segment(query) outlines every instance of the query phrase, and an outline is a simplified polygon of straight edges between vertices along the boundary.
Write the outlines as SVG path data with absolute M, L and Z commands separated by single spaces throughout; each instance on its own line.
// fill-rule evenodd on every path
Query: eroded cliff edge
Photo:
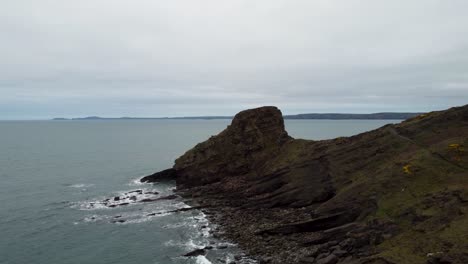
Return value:
M 350 137 L 319 141 L 293 139 L 286 133 L 281 113 L 276 107 L 263 107 L 239 112 L 227 128 L 219 134 L 197 145 L 176 160 L 173 168 L 145 177 L 142 181 L 155 182 L 167 179 L 175 179 L 179 191 L 213 214 L 214 220 L 222 224 L 222 231 L 250 253 L 267 263 L 468 263 L 468 157 L 464 148 L 468 143 L 468 105 L 443 111 L 424 114 L 395 125 L 388 125 L 375 130 Z

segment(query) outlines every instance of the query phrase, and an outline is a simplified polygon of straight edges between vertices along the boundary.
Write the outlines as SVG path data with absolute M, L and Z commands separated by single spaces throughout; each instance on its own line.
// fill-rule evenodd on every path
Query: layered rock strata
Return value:
M 176 180 L 178 192 L 209 213 L 214 221 L 221 224 L 220 233 L 233 240 L 263 263 L 468 263 L 468 157 L 464 147 L 468 145 L 468 105 L 443 111 L 424 114 L 394 125 L 387 125 L 375 130 L 354 136 L 318 141 L 295 139 L 287 135 L 281 113 L 276 107 L 263 107 L 240 112 L 234 118 L 230 126 L 220 133 L 197 145 L 176 160 L 173 168 L 142 178 L 143 182 L 156 182 L 171 179 Z

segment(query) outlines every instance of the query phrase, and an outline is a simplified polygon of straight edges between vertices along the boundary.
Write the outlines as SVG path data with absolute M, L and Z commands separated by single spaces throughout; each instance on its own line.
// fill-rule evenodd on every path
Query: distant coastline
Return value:
M 322 120 L 390 120 L 401 120 L 411 118 L 419 115 L 424 113 L 398 112 L 384 112 L 380 113 L 362 114 L 338 113 L 311 113 L 291 115 L 284 115 L 283 118 L 293 120 L 315 119 Z M 196 119 L 210 120 L 219 119 L 232 119 L 234 116 L 203 116 L 181 117 L 127 117 L 111 118 L 95 116 L 88 116 L 90 117 L 66 118 L 53 118 L 52 120 L 58 121 L 75 120 L 156 120 L 179 119 L 195 120 Z

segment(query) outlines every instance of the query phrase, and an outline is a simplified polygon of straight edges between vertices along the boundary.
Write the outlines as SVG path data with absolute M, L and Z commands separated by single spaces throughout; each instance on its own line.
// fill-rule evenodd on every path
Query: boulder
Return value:
M 192 251 L 183 255 L 185 257 L 194 257 L 202 255 L 205 255 L 206 253 L 205 249 L 196 249 Z

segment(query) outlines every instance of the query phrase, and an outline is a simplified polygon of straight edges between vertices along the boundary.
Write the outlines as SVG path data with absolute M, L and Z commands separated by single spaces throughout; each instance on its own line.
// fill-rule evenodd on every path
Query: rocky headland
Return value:
M 417 116 L 395 125 L 387 125 L 375 130 L 354 136 L 318 141 L 294 139 L 286 132 L 281 112 L 276 107 L 263 107 L 240 112 L 234 118 L 230 126 L 220 133 L 197 145 L 176 160 L 174 167 L 143 178 L 142 182 L 154 182 L 176 180 L 178 193 L 187 198 L 193 205 L 203 209 L 220 228 L 217 233 L 237 243 L 261 263 L 316 263 L 320 264 L 355 263 L 468 263 L 468 156 L 465 148 L 468 144 L 468 105 Z

